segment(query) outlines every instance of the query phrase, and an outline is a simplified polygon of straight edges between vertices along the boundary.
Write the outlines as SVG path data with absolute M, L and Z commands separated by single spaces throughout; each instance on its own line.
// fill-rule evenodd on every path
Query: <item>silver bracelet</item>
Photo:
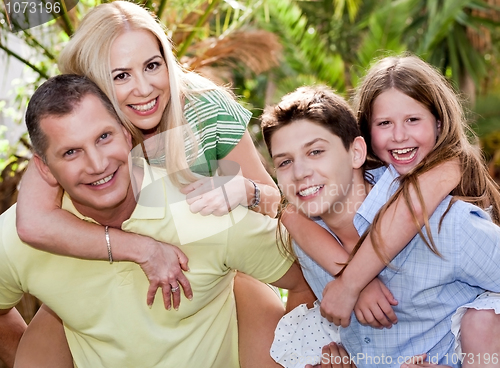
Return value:
M 108 226 L 105 226 L 105 238 L 107 246 L 109 262 L 111 265 L 113 262 L 112 253 L 111 249 L 110 238 L 108 228 Z
M 260 203 L 261 198 L 260 197 L 260 189 L 254 181 L 248 178 L 245 178 L 248 180 L 253 184 L 254 188 L 254 197 L 252 201 L 248 204 L 247 208 L 251 210 L 257 207 Z

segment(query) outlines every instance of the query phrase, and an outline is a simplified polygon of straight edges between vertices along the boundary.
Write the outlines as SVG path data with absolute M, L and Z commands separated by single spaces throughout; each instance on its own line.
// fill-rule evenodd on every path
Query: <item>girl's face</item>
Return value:
M 278 129 L 271 138 L 272 158 L 279 185 L 287 200 L 308 216 L 324 216 L 336 210 L 336 203 L 345 203 L 345 197 L 349 196 L 353 180 L 353 165 L 348 164 L 353 162 L 352 150 L 346 150 L 340 138 L 318 124 L 305 120 L 299 120 Z M 361 163 L 365 161 L 363 156 Z
M 165 61 L 161 54 L 158 40 L 151 32 L 143 30 L 131 30 L 123 33 L 114 41 L 111 47 L 111 72 L 118 104 L 123 112 L 137 128 L 142 130 L 146 138 L 155 133 L 164 111 L 170 99 L 170 86 L 168 72 Z
M 440 127 L 434 116 L 424 105 L 396 89 L 392 88 L 382 93 L 374 100 L 372 108 L 372 116 L 370 124 L 370 132 L 373 152 L 387 164 L 392 164 L 398 172 L 402 175 L 407 173 L 425 158 L 427 154 L 432 151 L 437 139 Z

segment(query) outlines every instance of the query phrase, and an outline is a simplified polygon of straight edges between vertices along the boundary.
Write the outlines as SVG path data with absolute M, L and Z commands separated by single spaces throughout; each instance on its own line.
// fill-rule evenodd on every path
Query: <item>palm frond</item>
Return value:
M 207 39 L 202 42 L 192 46 L 189 51 L 196 56 L 182 60 L 184 64 L 195 70 L 203 67 L 223 64 L 235 66 L 239 64 L 243 64 L 256 74 L 266 71 L 279 64 L 279 57 L 282 51 L 282 47 L 276 35 L 263 30 L 251 30 L 234 32 L 225 37 Z

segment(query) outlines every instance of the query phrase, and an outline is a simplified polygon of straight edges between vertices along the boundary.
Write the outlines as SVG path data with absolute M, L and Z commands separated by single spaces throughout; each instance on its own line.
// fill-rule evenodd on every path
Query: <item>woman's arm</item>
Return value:
M 187 200 L 192 212 L 207 215 L 211 214 L 222 215 L 227 213 L 238 205 L 248 206 L 248 204 L 252 204 L 255 198 L 255 187 L 253 183 L 260 188 L 260 204 L 253 210 L 275 218 L 280 200 L 280 192 L 271 177 L 265 169 L 249 133 L 245 132 L 239 143 L 235 146 L 219 164 L 222 177 L 202 179 L 180 190 L 188 195 Z
M 322 314 L 335 324 L 345 327 L 349 325 L 351 313 L 361 291 L 386 265 L 378 256 L 373 247 L 370 236 L 367 236 L 360 248 L 343 272 L 341 276 L 328 284 L 324 292 L 324 298 L 321 304 Z M 414 224 L 414 219 L 403 197 L 399 197 L 388 209 L 379 222 L 380 233 L 383 237 L 384 249 L 382 250 L 387 258 L 391 260 L 405 247 L 418 232 Z M 453 160 L 442 164 L 421 175 L 418 179 L 420 188 L 427 211 L 427 217 L 431 215 L 442 201 L 458 184 L 460 180 L 460 172 L 458 160 Z M 414 212 L 420 225 L 424 223 L 424 213 L 414 188 L 409 188 Z M 340 294 L 343 298 L 337 298 Z
M 93 260 L 108 260 L 107 246 L 103 226 L 83 221 L 66 211 L 61 209 L 62 188 L 51 186 L 42 178 L 34 165 L 30 163 L 22 179 L 17 204 L 17 229 L 19 237 L 25 242 L 38 249 L 71 257 Z M 192 299 L 192 292 L 189 282 L 181 270 L 188 270 L 188 259 L 177 247 L 157 241 L 151 238 L 110 228 L 109 232 L 113 259 L 117 261 L 131 261 L 140 265 L 150 281 L 147 297 L 148 306 L 152 304 L 158 287 L 162 287 L 165 307 L 169 309 L 173 297 L 173 306 L 177 309 L 180 298 L 179 293 L 170 294 L 170 286 L 179 284 L 183 287 L 185 296 Z

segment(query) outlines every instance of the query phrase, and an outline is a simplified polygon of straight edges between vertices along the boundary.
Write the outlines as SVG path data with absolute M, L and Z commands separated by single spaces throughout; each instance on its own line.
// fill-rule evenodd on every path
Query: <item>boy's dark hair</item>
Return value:
M 60 117 L 71 114 L 80 103 L 84 97 L 90 94 L 98 98 L 109 113 L 119 121 L 120 121 L 111 103 L 105 94 L 89 79 L 82 76 L 70 74 L 64 74 L 50 78 L 40 86 L 32 96 L 27 109 L 25 119 L 34 152 L 40 156 L 45 162 L 45 155 L 48 144 L 47 137 L 41 128 L 40 124 L 41 120 L 49 116 Z
M 284 96 L 277 105 L 267 107 L 264 112 L 261 118 L 261 125 L 264 139 L 271 157 L 272 154 L 271 138 L 275 131 L 295 121 L 302 120 L 306 120 L 320 125 L 328 130 L 333 134 L 340 138 L 347 151 L 356 137 L 360 136 L 360 132 L 353 111 L 344 98 L 336 94 L 329 88 L 325 86 L 313 86 L 311 87 L 301 87 L 294 91 Z

